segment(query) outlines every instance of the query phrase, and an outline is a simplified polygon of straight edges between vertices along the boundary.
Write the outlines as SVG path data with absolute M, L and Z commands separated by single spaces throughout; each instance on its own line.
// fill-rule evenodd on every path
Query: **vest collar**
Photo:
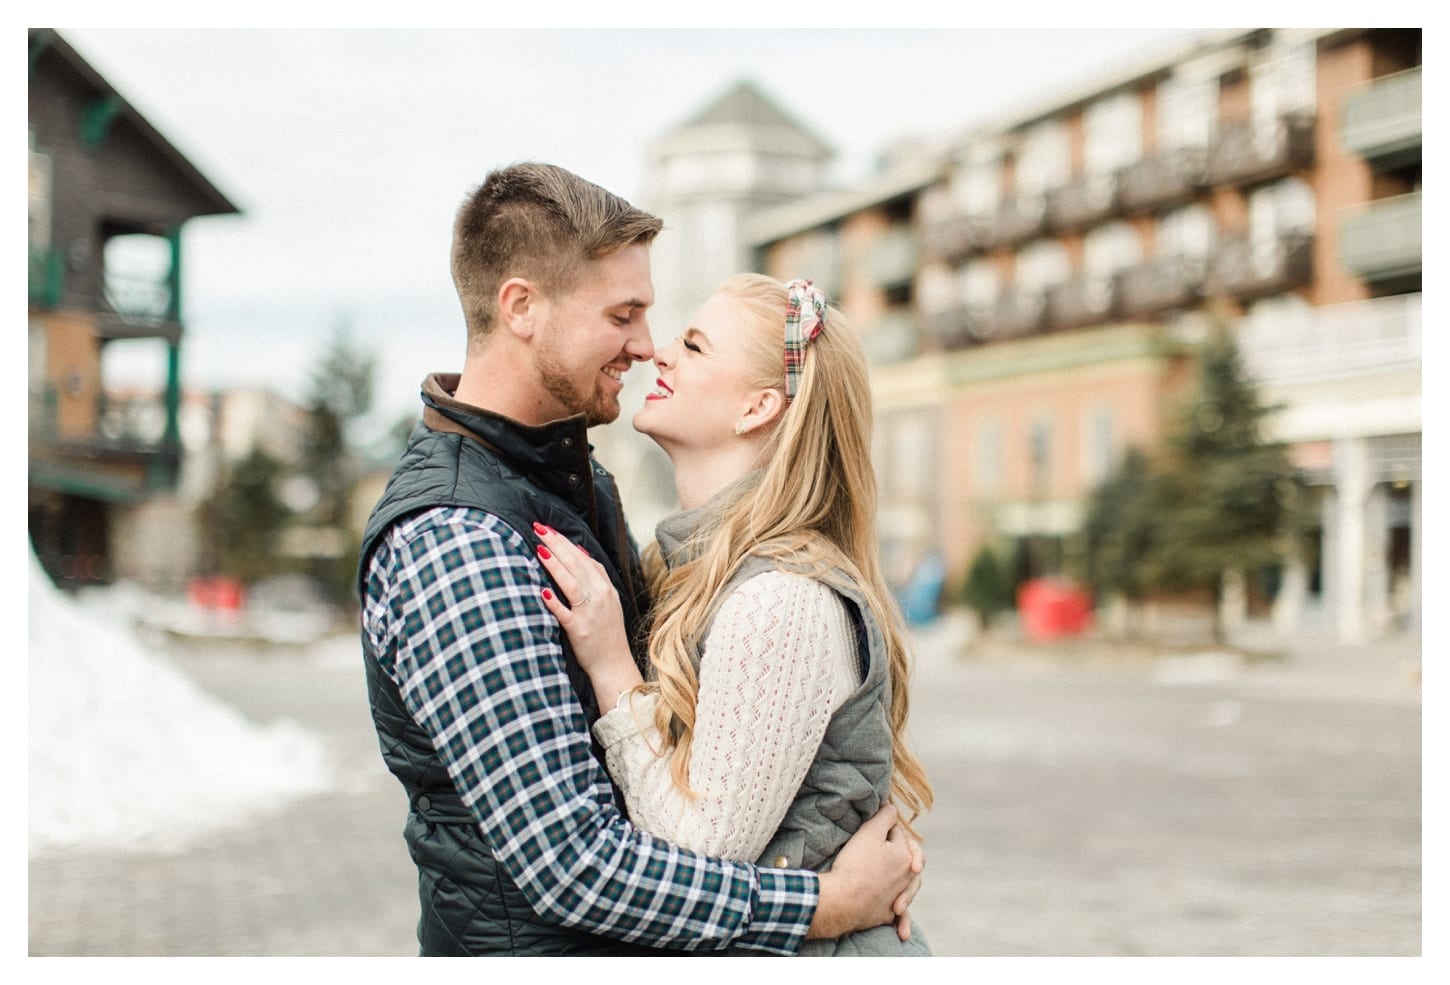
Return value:
M 433 430 L 461 433 L 488 447 L 515 469 L 539 485 L 568 499 L 591 498 L 592 483 L 591 446 L 588 441 L 586 418 L 581 414 L 535 426 L 523 424 L 500 414 L 459 401 L 453 396 L 459 384 L 460 373 L 433 373 L 422 382 L 421 395 L 424 406 L 424 423 Z

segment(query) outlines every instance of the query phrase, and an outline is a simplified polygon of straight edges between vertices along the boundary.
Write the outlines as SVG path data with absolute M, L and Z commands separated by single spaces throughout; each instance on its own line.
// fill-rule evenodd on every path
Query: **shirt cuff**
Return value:
M 815 873 L 807 870 L 758 868 L 759 883 L 748 931 L 734 942 L 734 947 L 784 955 L 796 955 L 805 939 L 819 901 L 819 878 Z
M 658 693 L 642 693 L 631 690 L 622 692 L 614 708 L 604 713 L 595 723 L 592 730 L 595 737 L 606 750 L 622 741 L 640 736 L 640 728 L 637 722 L 651 723 L 658 700 Z

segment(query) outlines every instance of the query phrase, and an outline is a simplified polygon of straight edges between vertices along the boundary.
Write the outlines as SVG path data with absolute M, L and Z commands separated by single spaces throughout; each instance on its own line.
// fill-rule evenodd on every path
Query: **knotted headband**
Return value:
M 788 301 L 785 325 L 785 349 L 786 395 L 788 400 L 793 399 L 797 391 L 805 357 L 805 347 L 824 329 L 826 309 L 826 298 L 823 292 L 814 287 L 811 279 L 796 279 L 787 283 Z

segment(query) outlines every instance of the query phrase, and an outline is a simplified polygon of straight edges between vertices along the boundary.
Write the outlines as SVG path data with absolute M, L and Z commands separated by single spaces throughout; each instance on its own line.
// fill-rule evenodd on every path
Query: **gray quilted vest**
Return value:
M 825 871 L 850 837 L 889 799 L 892 769 L 889 715 L 891 688 L 884 635 L 860 592 L 846 584 L 830 584 L 844 605 L 857 642 L 861 684 L 832 717 L 803 782 L 776 833 L 758 859 L 757 865 Z M 881 956 L 930 955 L 929 945 L 914 924 L 910 940 L 902 943 L 893 927 L 879 927 L 831 940 L 807 940 L 800 950 L 802 956 Z M 690 537 L 709 524 L 728 500 L 751 487 L 749 476 L 699 508 L 675 514 L 660 523 L 656 532 L 663 560 L 671 567 L 689 560 L 697 543 Z M 777 568 L 770 559 L 750 555 L 716 598 L 720 601 L 747 579 Z M 700 639 L 705 639 L 715 619 L 712 615 Z M 697 671 L 701 653 L 693 653 Z

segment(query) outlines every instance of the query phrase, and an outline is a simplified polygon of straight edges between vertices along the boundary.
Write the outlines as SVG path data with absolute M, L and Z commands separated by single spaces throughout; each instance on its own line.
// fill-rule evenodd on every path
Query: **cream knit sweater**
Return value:
M 776 832 L 815 755 L 832 714 L 859 685 L 854 639 L 841 599 L 823 583 L 800 575 L 771 570 L 743 581 L 723 602 L 702 650 L 696 725 L 689 766 L 689 785 L 702 795 L 694 799 L 672 784 L 669 757 L 654 754 L 663 747 L 652 720 L 658 696 L 628 694 L 595 724 L 594 733 L 606 750 L 607 768 L 625 795 L 629 817 L 636 827 L 698 852 L 731 860 L 755 861 Z

